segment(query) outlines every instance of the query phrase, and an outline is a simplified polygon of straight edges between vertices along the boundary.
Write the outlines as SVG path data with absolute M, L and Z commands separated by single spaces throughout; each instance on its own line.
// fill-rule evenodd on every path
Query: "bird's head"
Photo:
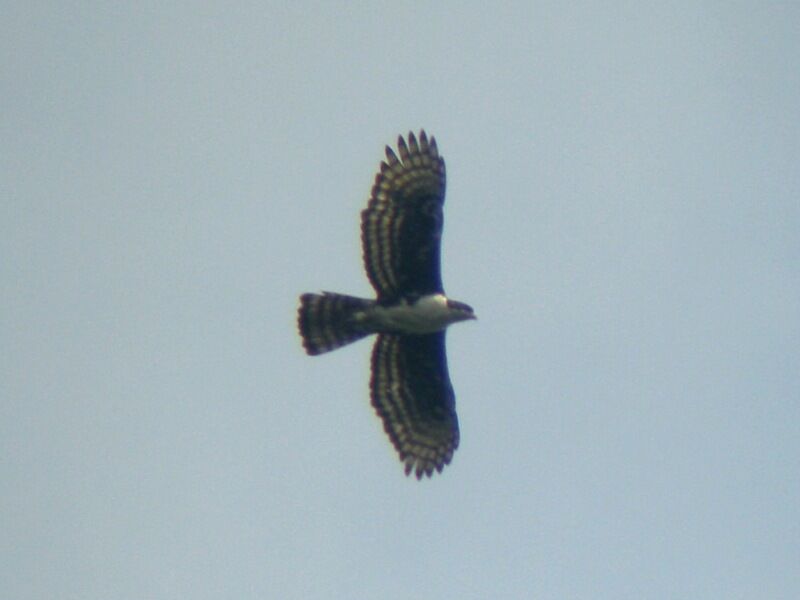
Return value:
M 453 322 L 478 319 L 477 318 L 471 306 L 470 306 L 465 303 L 454 300 L 447 299 L 447 305 L 452 315 Z

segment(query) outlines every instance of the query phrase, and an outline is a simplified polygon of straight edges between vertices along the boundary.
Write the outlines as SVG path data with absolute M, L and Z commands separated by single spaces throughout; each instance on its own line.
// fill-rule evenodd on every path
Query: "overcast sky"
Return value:
M 364 3 L 13 3 L 2 9 L 0 151 L 0 597 L 20 599 L 325 598 L 794 599 L 800 596 L 800 7 L 792 2 L 573 3 Z M 326 290 L 371 296 L 361 262 L 359 220 L 386 144 L 422 127 L 435 136 L 448 168 L 442 271 L 449 296 L 472 304 L 480 320 L 451 327 L 447 350 L 461 428 L 461 446 L 442 474 L 421 482 L 406 476 L 368 400 L 370 340 L 313 359 L 303 354 L 294 319 L 300 292 Z

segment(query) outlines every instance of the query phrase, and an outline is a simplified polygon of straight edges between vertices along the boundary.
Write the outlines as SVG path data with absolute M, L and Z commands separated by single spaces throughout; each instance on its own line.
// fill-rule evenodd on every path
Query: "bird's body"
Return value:
M 455 322 L 476 318 L 468 305 L 448 299 L 444 293 L 440 270 L 440 252 L 445 184 L 444 160 L 439 156 L 435 140 L 421 131 L 418 142 L 413 133 L 408 134 L 408 144 L 402 137 L 398 138 L 399 159 L 388 146 L 368 206 L 362 213 L 362 239 L 366 272 L 377 293 L 377 300 L 366 299 L 328 292 L 302 295 L 298 323 L 307 354 L 315 355 L 330 351 L 371 334 L 378 334 L 372 357 L 371 398 L 389 436 L 405 464 L 407 474 L 414 471 L 418 478 L 441 470 L 451 459 L 459 440 L 454 394 L 448 375 L 444 334 L 446 327 Z
M 452 308 L 444 294 L 431 294 L 419 298 L 414 301 L 402 300 L 392 305 L 386 306 L 376 305 L 371 312 L 364 313 L 364 322 L 373 323 L 377 331 L 411 334 L 422 334 L 433 333 L 445 329 L 449 324 L 461 320 L 462 313 Z

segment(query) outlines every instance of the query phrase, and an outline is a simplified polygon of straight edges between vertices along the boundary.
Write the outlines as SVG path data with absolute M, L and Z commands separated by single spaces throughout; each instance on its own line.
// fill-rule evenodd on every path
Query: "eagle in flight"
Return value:
M 361 214 L 363 257 L 368 277 L 378 297 L 374 300 L 328 292 L 301 295 L 298 313 L 298 324 L 304 347 L 309 355 L 323 354 L 371 334 L 377 334 L 371 360 L 371 401 L 404 465 L 406 474 L 414 472 L 417 478 L 440 471 L 450 462 L 460 440 L 454 394 L 448 372 L 445 345 L 445 328 L 453 323 L 476 318 L 471 306 L 445 297 L 441 276 L 440 253 L 446 180 L 444 159 L 439 155 L 435 139 L 421 130 L 418 139 L 411 131 L 406 139 L 398 137 L 398 155 L 388 146 L 375 181 L 367 207 Z

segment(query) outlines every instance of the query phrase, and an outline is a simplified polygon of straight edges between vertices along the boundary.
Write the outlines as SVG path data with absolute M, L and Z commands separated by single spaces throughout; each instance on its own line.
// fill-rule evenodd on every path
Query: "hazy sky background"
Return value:
M 141 3 L 6 3 L 0 28 L 2 104 L 0 127 L 0 597 L 17 599 L 410 598 L 794 599 L 800 597 L 800 11 L 797 3 L 523 3 L 489 7 L 483 3 Z M 451 328 L 447 346 L 463 438 L 452 463 L 430 481 L 407 478 L 368 401 L 369 341 L 314 359 L 303 354 L 294 321 L 299 293 L 322 290 L 371 295 L 361 263 L 359 223 L 385 144 L 420 126 L 436 137 L 449 169 L 442 270 L 448 294 L 473 306 L 481 320 Z

